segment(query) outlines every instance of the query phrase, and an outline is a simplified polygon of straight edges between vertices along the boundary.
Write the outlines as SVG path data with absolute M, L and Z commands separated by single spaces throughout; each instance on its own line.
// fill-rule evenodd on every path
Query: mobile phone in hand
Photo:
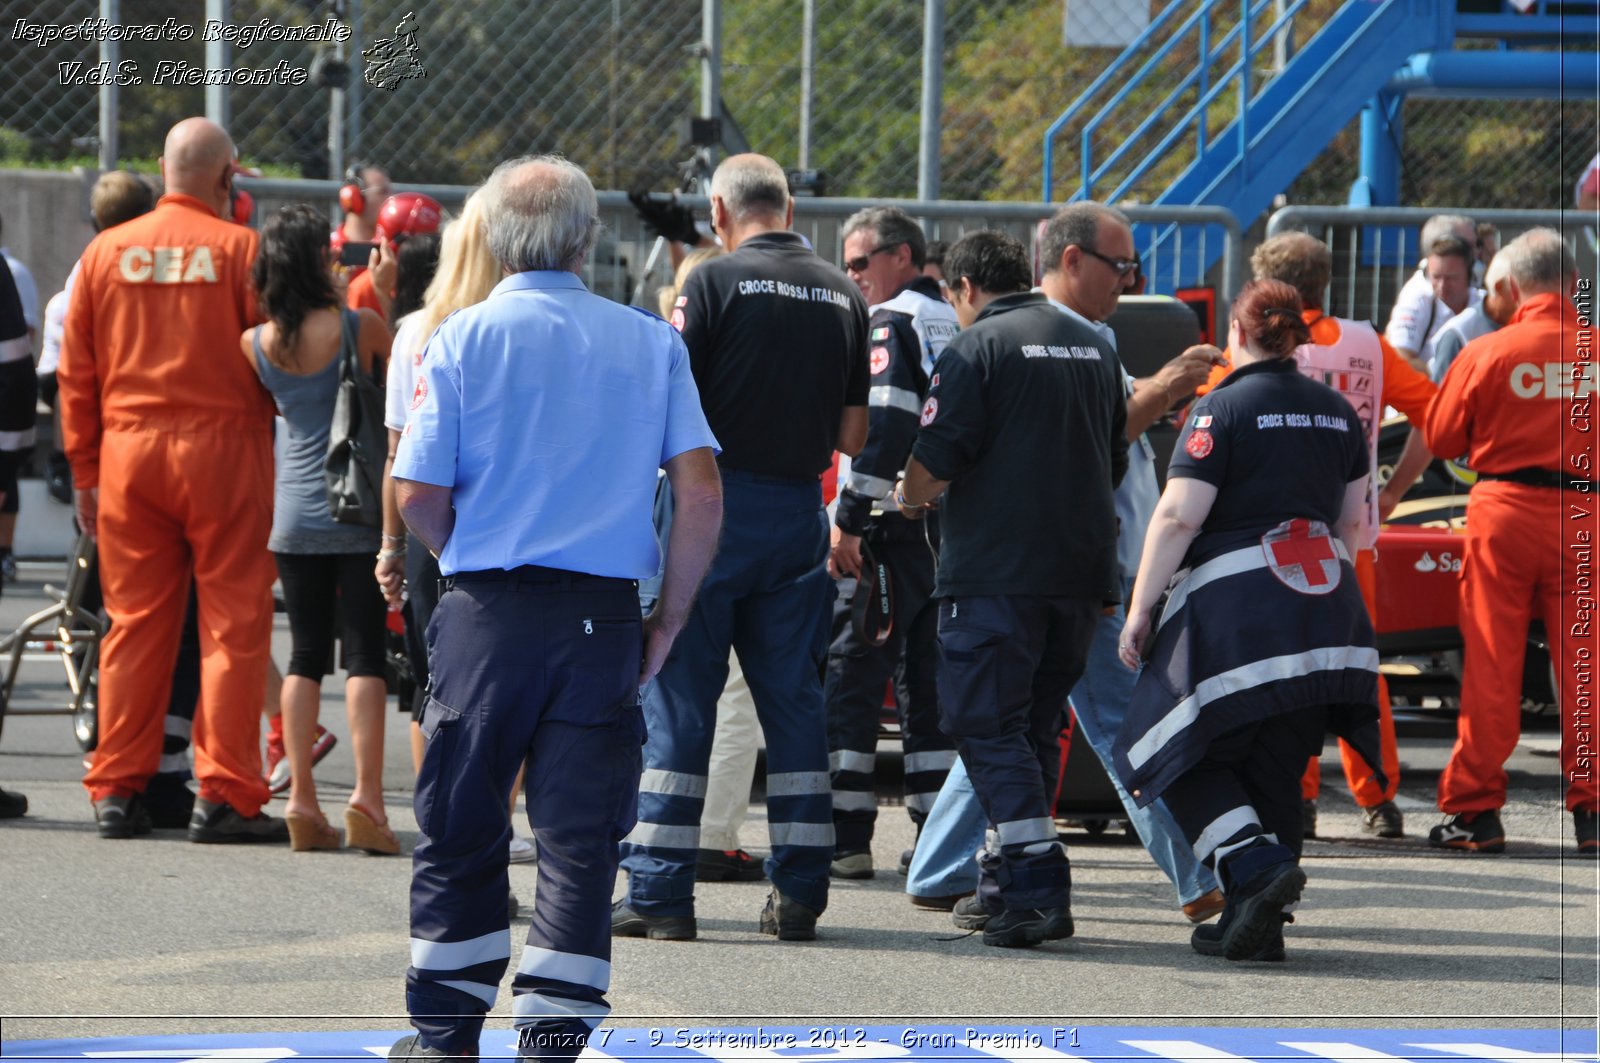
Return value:
M 371 254 L 377 245 L 373 242 L 367 242 L 349 241 L 342 245 L 339 261 L 341 266 L 363 268 L 368 266 Z

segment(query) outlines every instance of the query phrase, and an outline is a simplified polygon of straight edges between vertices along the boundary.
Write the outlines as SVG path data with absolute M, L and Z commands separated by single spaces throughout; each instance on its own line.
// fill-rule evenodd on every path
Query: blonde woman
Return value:
M 409 588 L 408 646 L 419 693 L 414 705 L 411 737 L 414 767 L 420 765 L 422 741 L 417 722 L 428 674 L 422 636 L 437 600 L 438 564 L 419 541 L 407 535 L 395 503 L 392 470 L 393 456 L 406 423 L 416 378 L 429 337 L 449 314 L 484 300 L 503 276 L 489 251 L 483 225 L 480 196 L 476 193 L 467 198 L 460 216 L 444 228 L 437 268 L 425 291 L 421 308 L 397 321 L 389 368 L 385 422 L 389 437 L 389 453 L 384 472 L 384 525 L 375 576 L 383 595 L 392 606 L 401 602 L 402 589 Z

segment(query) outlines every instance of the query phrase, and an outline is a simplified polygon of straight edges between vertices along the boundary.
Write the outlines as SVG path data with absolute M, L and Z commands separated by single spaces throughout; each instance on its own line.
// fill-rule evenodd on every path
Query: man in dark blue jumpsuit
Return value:
M 881 710 L 888 681 L 894 680 L 905 759 L 905 805 L 918 833 L 955 759 L 953 743 L 939 730 L 936 688 L 936 606 L 932 596 L 938 518 L 914 519 L 898 514 L 890 494 L 908 459 L 934 363 L 960 327 L 936 280 L 923 275 L 925 238 L 915 221 L 898 207 L 874 207 L 854 214 L 843 226 L 844 265 L 871 306 L 867 443 L 841 472 L 830 570 L 841 579 L 824 691 L 828 707 L 835 849 L 831 875 L 841 879 L 873 878 L 871 846 L 877 811 L 873 775 Z M 862 578 L 891 585 L 889 628 L 877 645 L 863 637 L 851 619 Z M 863 578 L 861 543 L 868 544 L 873 565 Z M 901 859 L 902 874 L 909 863 L 909 849 Z
M 721 510 L 712 436 L 701 412 L 686 349 L 661 319 L 592 295 L 576 275 L 594 242 L 598 201 L 586 175 L 564 159 L 543 156 L 502 163 L 482 189 L 489 247 L 507 275 L 484 302 L 451 316 L 430 339 L 393 469 L 400 510 L 412 532 L 438 557 L 446 588 L 430 622 L 430 688 L 420 724 L 427 741 L 414 806 L 422 837 L 414 853 L 407 1003 L 417 1033 L 394 1045 L 389 1058 L 477 1057 L 480 1032 L 511 953 L 506 907 L 509 822 L 505 797 L 525 761 L 527 810 L 538 852 L 537 904 L 512 987 L 520 1057 L 535 1060 L 575 1059 L 609 1010 L 610 938 L 607 920 L 622 839 L 634 824 L 644 732 L 638 691 L 665 659 L 714 548 Z M 659 467 L 665 469 L 677 500 L 661 597 L 641 628 L 636 580 L 656 573 L 660 551 L 649 520 Z
M 765 867 L 773 886 L 758 926 L 781 940 L 810 940 L 826 903 L 833 843 L 825 713 L 820 678 L 833 585 L 827 573 L 828 535 L 819 482 L 836 449 L 854 455 L 865 441 L 868 380 L 866 306 L 846 275 L 816 256 L 790 228 L 793 208 L 783 170 L 763 155 L 737 155 L 723 162 L 712 178 L 711 220 L 729 253 L 700 265 L 683 287 L 672 317 L 683 334 L 708 421 L 724 449 L 719 460 L 727 518 L 716 557 L 674 653 L 644 697 L 649 733 L 637 826 L 623 846 L 629 893 L 612 914 L 614 935 L 683 941 L 695 937 L 694 890 L 699 831 L 717 701 L 726 683 L 730 646 L 737 652 L 766 739 L 768 815 L 773 852 Z
M 1119 363 L 1105 339 L 1029 290 L 1032 275 L 1024 248 L 1005 233 L 971 232 L 949 250 L 945 262 L 952 303 L 964 328 L 936 363 L 911 461 L 896 493 L 902 509 L 939 500 L 943 522 L 939 573 L 940 715 L 945 732 L 953 738 L 992 828 L 977 896 L 958 904 L 954 916 L 982 926 L 985 945 L 1028 946 L 1072 935 L 1069 865 L 1055 830 L 1051 806 L 1059 773 L 1058 743 L 1069 693 L 1081 676 L 1101 611 L 1117 599 L 1115 489 L 1127 468 L 1126 412 Z

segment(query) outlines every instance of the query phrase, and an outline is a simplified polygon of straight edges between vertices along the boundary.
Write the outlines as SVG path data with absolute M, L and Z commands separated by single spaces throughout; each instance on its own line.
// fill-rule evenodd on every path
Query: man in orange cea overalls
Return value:
M 1506 838 L 1498 812 L 1507 797 L 1506 761 L 1518 741 L 1526 636 L 1531 617 L 1542 617 L 1549 638 L 1563 726 L 1561 752 L 1566 808 L 1573 813 L 1578 851 L 1600 856 L 1600 790 L 1594 770 L 1594 688 L 1596 673 L 1594 554 L 1600 523 L 1596 516 L 1595 390 L 1592 285 L 1577 281 L 1574 256 L 1554 229 L 1532 229 L 1504 248 L 1516 311 L 1508 326 L 1466 344 L 1447 375 L 1426 425 L 1427 442 L 1436 455 L 1466 455 L 1478 478 L 1469 498 L 1460 605 L 1464 663 L 1457 742 L 1439 784 L 1438 801 L 1446 819 L 1429 833 L 1430 845 L 1476 852 L 1503 852 Z
M 199 793 L 187 834 L 196 842 L 283 841 L 288 837 L 281 821 L 260 813 L 268 794 L 259 763 L 259 705 L 268 661 L 274 568 L 266 546 L 272 503 L 272 403 L 237 347 L 239 334 L 259 319 L 249 277 L 258 242 L 255 232 L 226 221 L 235 154 L 228 133 L 207 119 L 189 118 L 171 128 L 160 163 L 166 191 L 153 212 L 100 234 L 85 251 L 67 315 L 58 376 L 65 451 L 73 469 L 79 525 L 97 540 L 106 608 L 112 622 L 99 667 L 100 738 L 93 764 L 85 778 L 101 837 L 124 838 L 150 830 L 140 795 L 159 762 L 170 685 L 192 570 L 198 595 L 201 648 L 201 692 L 192 734 Z
M 1356 408 L 1373 464 L 1372 492 L 1361 530 L 1360 548 L 1354 560 L 1358 584 L 1370 615 L 1375 619 L 1377 527 L 1432 460 L 1420 430 L 1437 390 L 1426 376 L 1416 370 L 1369 324 L 1328 316 L 1321 306 L 1332 268 L 1331 252 L 1325 243 L 1305 233 L 1291 232 L 1271 237 L 1251 256 L 1255 278 L 1284 281 L 1298 290 L 1312 341 L 1294 353 L 1302 373 L 1337 390 Z M 1400 776 L 1396 738 L 1388 691 L 1379 675 L 1379 749 L 1386 786 L 1379 785 L 1371 768 L 1347 742 L 1339 741 L 1346 781 L 1360 809 L 1362 830 L 1383 838 L 1403 835 L 1403 815 L 1394 801 Z M 1393 474 L 1380 493 L 1376 482 L 1378 432 L 1386 406 L 1393 406 L 1409 418 L 1413 427 Z M 1302 778 L 1303 828 L 1306 837 L 1314 836 L 1321 763 L 1314 757 Z M 1214 386 L 1228 370 L 1219 366 L 1207 386 Z

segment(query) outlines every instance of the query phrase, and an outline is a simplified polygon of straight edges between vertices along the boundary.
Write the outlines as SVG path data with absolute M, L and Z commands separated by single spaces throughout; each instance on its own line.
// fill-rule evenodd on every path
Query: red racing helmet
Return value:
M 440 226 L 442 211 L 440 204 L 428 195 L 412 192 L 401 192 L 387 198 L 380 210 L 376 225 L 379 235 L 392 245 L 397 245 L 406 237 L 436 232 Z

